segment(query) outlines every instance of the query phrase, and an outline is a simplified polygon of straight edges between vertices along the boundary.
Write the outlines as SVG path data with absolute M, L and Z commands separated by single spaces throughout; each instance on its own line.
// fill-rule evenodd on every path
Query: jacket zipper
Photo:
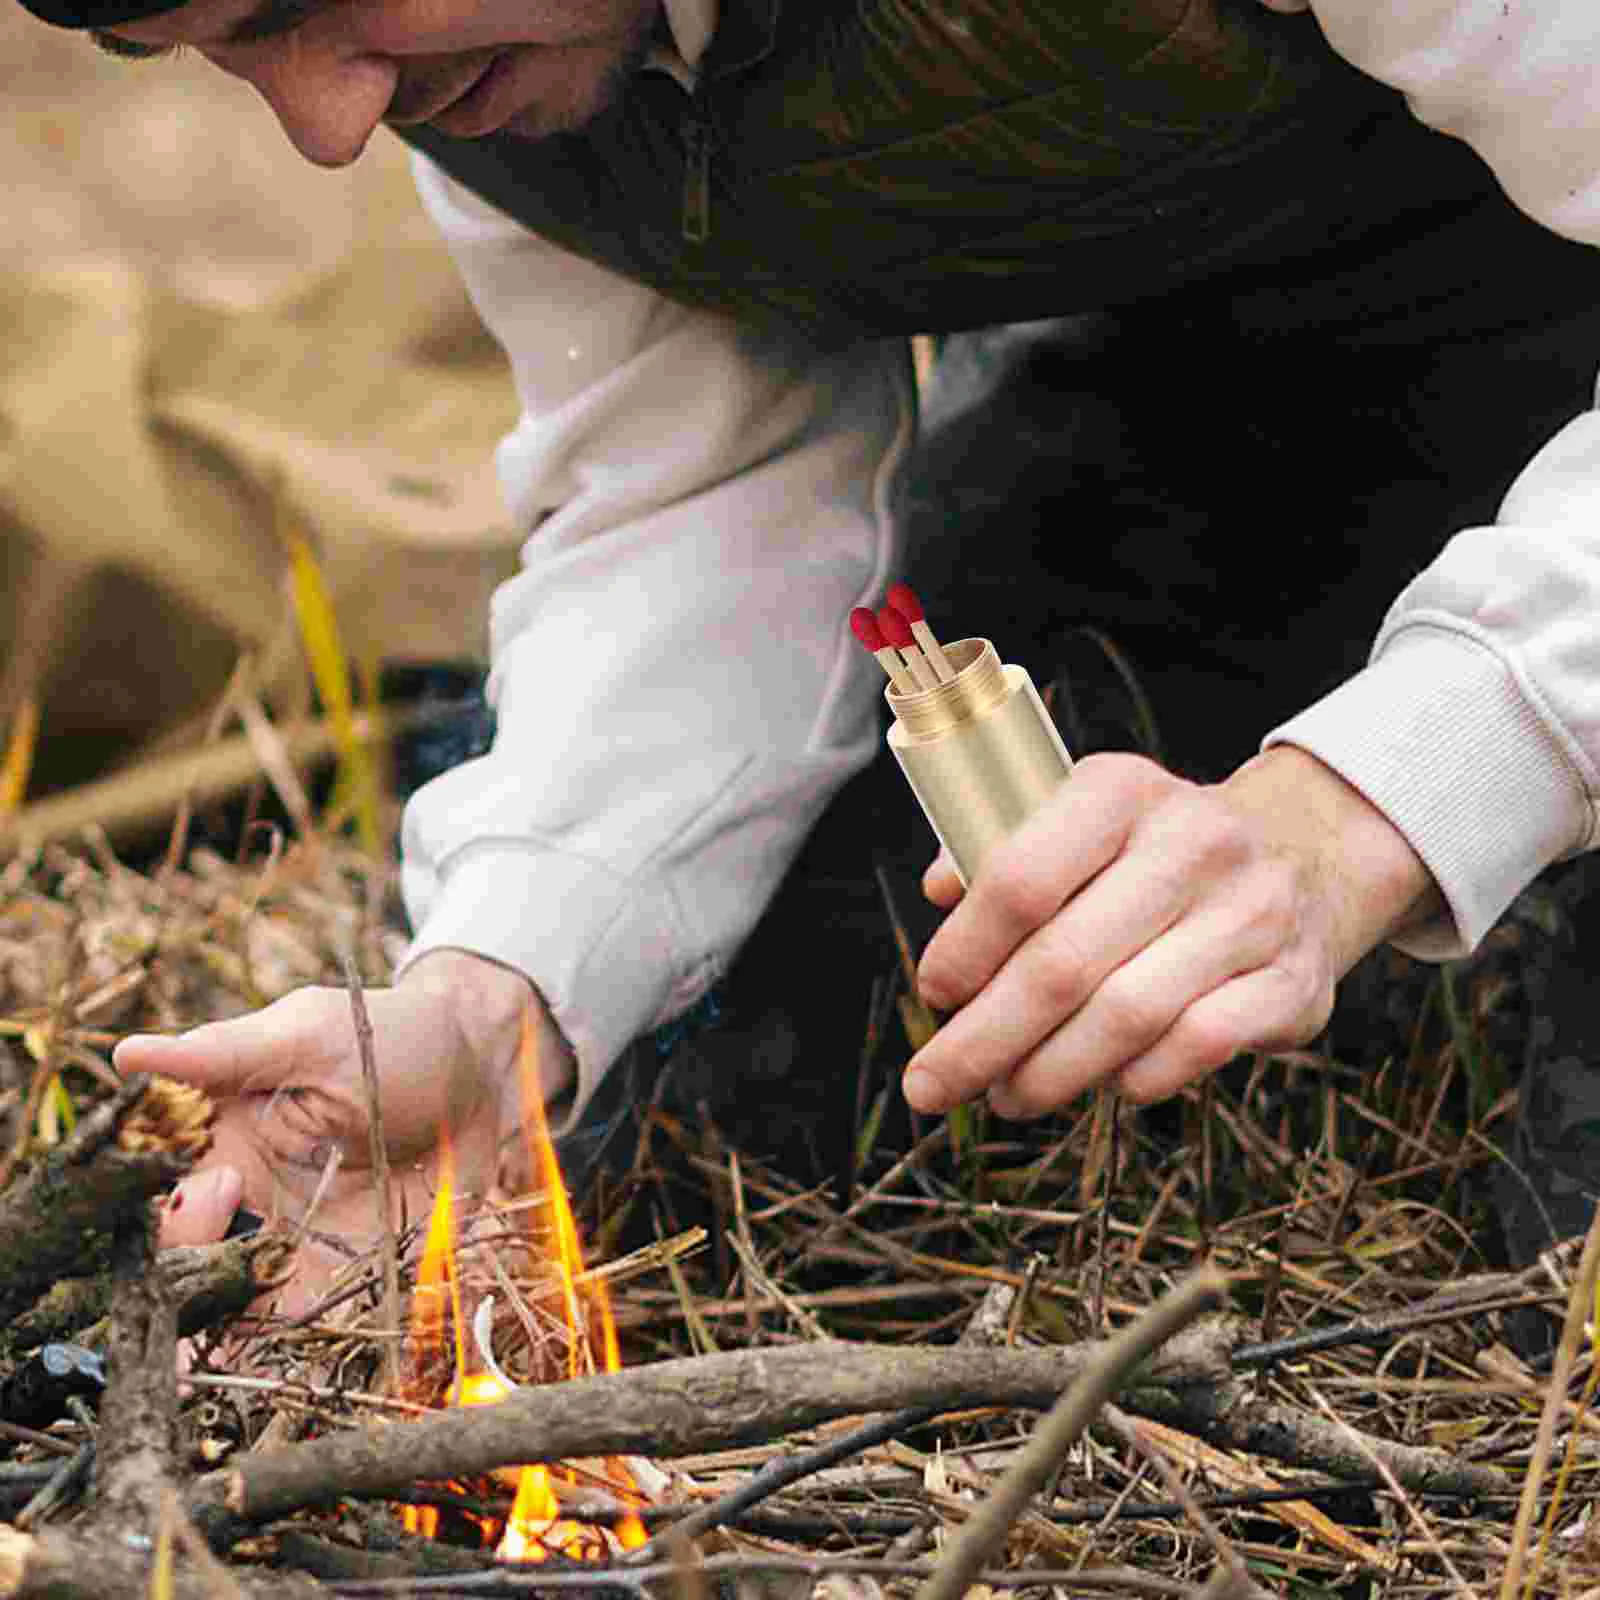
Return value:
M 710 236 L 711 183 L 710 168 L 713 146 L 711 129 L 692 101 L 683 122 L 686 165 L 682 215 L 682 233 L 685 240 L 695 244 L 704 243 Z

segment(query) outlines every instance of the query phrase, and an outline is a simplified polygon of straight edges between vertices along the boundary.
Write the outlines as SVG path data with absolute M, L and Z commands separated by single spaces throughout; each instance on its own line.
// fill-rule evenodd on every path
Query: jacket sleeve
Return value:
M 908 351 L 896 340 L 825 354 L 685 308 L 546 244 L 418 159 L 417 180 L 484 320 L 508 353 L 523 412 L 497 459 L 512 514 L 528 532 L 519 571 L 492 599 L 490 697 L 498 718 L 493 750 L 426 785 L 410 802 L 403 830 L 403 889 L 417 935 L 408 960 L 441 945 L 469 949 L 522 971 L 535 983 L 578 1056 L 577 1112 L 630 1039 L 692 1004 L 747 934 L 826 800 L 875 750 L 880 672 L 848 635 L 847 613 L 882 587 L 894 555 L 889 489 L 914 425 Z
M 1494 526 L 1463 530 L 1399 597 L 1384 622 L 1367 669 L 1268 737 L 1308 749 L 1351 781 L 1404 833 L 1439 883 L 1452 914 L 1396 943 L 1418 956 L 1445 960 L 1473 949 L 1519 891 L 1549 863 L 1595 846 L 1600 785 L 1600 411 L 1573 420 L 1530 463 L 1509 492 Z
M 1403 92 L 1420 121 L 1467 141 L 1488 164 L 1515 205 L 1554 231 L 1587 243 L 1600 243 L 1600 7 L 1582 0 L 1528 0 L 1487 4 L 1480 0 L 1311 0 L 1311 8 L 1332 47 L 1359 69 Z

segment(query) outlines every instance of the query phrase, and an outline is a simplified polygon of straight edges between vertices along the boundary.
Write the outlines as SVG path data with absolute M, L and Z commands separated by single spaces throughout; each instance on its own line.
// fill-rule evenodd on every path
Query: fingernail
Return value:
M 132 1034 L 125 1037 L 117 1043 L 112 1052 L 113 1066 L 117 1065 L 118 1059 L 128 1049 L 147 1055 L 152 1051 L 159 1053 L 176 1041 L 170 1035 L 152 1034 Z
M 219 1166 L 202 1171 L 185 1180 L 174 1193 L 169 1209 L 176 1211 L 185 1203 L 224 1210 L 231 1214 L 238 1207 L 242 1194 L 243 1183 L 241 1173 L 229 1166 Z
M 907 1068 L 902 1081 L 902 1089 L 905 1099 L 913 1109 L 924 1112 L 932 1112 L 939 1109 L 939 1084 L 934 1074 L 914 1064 Z

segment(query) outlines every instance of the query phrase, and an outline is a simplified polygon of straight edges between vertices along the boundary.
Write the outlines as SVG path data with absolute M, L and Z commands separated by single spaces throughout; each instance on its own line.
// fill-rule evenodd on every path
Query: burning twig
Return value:
M 195 1496 L 197 1515 L 222 1506 L 256 1521 L 345 1495 L 402 1499 L 418 1480 L 467 1479 L 500 1466 L 577 1456 L 642 1454 L 665 1458 L 766 1440 L 828 1420 L 926 1405 L 949 1411 L 985 1405 L 1045 1408 L 1102 1352 L 1099 1344 L 1013 1350 L 877 1347 L 833 1342 L 676 1360 L 522 1391 L 499 1404 L 427 1417 L 413 1424 L 336 1434 L 240 1461 L 198 1480 Z M 1367 1476 L 1370 1463 L 1316 1419 L 1254 1401 L 1227 1377 L 1228 1324 L 1204 1324 L 1154 1355 L 1122 1402 L 1126 1410 L 1204 1431 L 1212 1442 L 1343 1475 Z M 1503 1476 L 1489 1468 L 1466 1464 L 1442 1450 L 1402 1446 L 1374 1439 L 1372 1445 L 1409 1488 L 1469 1497 L 1493 1495 L 1505 1487 Z
M 568 1457 L 634 1453 L 665 1457 L 766 1440 L 835 1418 L 929 1405 L 952 1410 L 983 1403 L 1040 1407 L 1050 1404 L 1081 1369 L 1094 1347 L 1012 1351 L 882 1348 L 829 1342 L 772 1350 L 754 1350 L 675 1360 L 603 1375 L 526 1388 L 498 1404 L 435 1415 L 402 1427 L 329 1436 L 237 1463 L 197 1482 L 197 1503 L 221 1504 L 252 1519 L 275 1516 L 343 1494 L 395 1498 L 417 1481 L 469 1478 L 501 1466 Z M 1213 1348 L 1165 1363 L 1157 1357 L 1154 1380 L 1217 1382 L 1224 1372 Z
M 7 1325 L 58 1279 L 83 1266 L 85 1234 L 106 1230 L 184 1174 L 209 1143 L 209 1104 L 193 1091 L 144 1075 L 134 1078 L 82 1121 L 73 1136 L 0 1195 L 0 1325 Z

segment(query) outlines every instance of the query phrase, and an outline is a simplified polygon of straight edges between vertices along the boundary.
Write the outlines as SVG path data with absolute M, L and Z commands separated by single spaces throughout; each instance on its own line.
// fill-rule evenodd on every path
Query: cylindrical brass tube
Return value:
M 924 811 L 965 884 L 970 882 L 986 852 L 1047 799 L 1071 772 L 1071 758 L 1025 669 L 1002 664 L 989 641 L 969 638 L 947 646 L 946 656 L 957 670 L 954 681 L 904 695 L 891 686 L 886 697 L 896 717 L 887 739 Z

